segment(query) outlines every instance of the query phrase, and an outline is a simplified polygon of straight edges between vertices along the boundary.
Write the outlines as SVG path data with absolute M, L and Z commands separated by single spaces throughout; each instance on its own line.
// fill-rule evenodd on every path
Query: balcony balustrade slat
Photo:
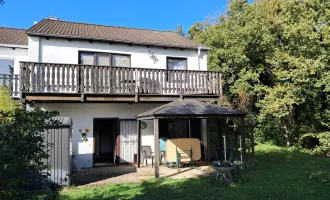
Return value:
M 35 74 L 36 78 L 36 92 L 40 92 L 40 72 L 41 68 L 40 64 L 36 63 L 36 70 Z
M 151 78 L 151 91 L 153 95 L 155 92 L 155 71 L 153 68 L 151 72 L 152 73 Z
M 125 80 L 127 87 L 126 93 L 130 94 L 128 93 L 130 93 L 131 85 L 131 80 L 130 69 L 128 69 L 130 68 L 126 69 L 127 78 Z
M 60 67 L 57 63 L 57 65 L 55 65 L 56 71 L 56 88 L 57 92 L 60 92 L 61 91 L 60 84 Z
M 135 80 L 137 79 L 134 79 L 134 75 L 133 71 L 134 73 L 133 69 L 129 69 L 130 75 L 130 89 L 129 93 L 131 94 L 134 93 L 135 89 L 134 87 L 136 83 Z
M 218 81 L 218 76 L 217 75 L 219 74 L 215 73 L 215 77 L 214 81 L 215 87 L 215 94 L 219 93 L 218 92 L 218 86 L 217 81 L 218 83 L 217 79 Z
M 202 88 L 202 78 L 201 80 L 202 76 L 201 72 L 198 72 L 198 91 L 201 95 L 203 93 Z
M 124 77 L 124 81 L 123 79 L 124 84 L 125 88 L 124 86 L 125 90 L 124 88 L 124 93 L 128 93 L 129 87 L 129 80 L 128 80 L 129 78 L 128 74 L 129 76 L 129 71 L 128 70 L 130 69 L 124 69 L 124 75 L 125 73 Z
M 49 92 L 50 84 L 50 77 L 49 64 L 46 64 L 45 66 L 46 74 L 46 78 L 45 76 L 46 81 L 45 88 L 44 92 Z
M 69 66 L 70 74 L 70 85 L 69 83 L 70 88 L 70 92 L 74 92 L 75 91 L 74 84 L 74 72 L 75 74 L 74 69 L 74 65 L 70 65 L 72 66 Z
M 219 88 L 220 88 L 219 92 L 220 92 L 219 94 L 222 98 L 223 93 L 222 88 L 222 74 L 219 74 Z
M 91 68 L 89 70 L 91 74 L 90 75 L 90 92 L 93 93 L 94 91 L 94 67 L 92 66 L 88 68 Z
M 108 80 L 109 72 L 109 68 L 104 68 L 104 92 L 108 93 Z
M 14 85 L 14 95 L 17 96 L 18 94 L 18 90 L 19 76 L 18 75 L 14 75 L 14 82 L 15 80 Z
M 51 65 L 50 68 L 51 66 L 51 74 L 52 78 L 51 79 L 51 92 L 54 92 L 55 90 L 55 65 Z
M 100 79 L 99 88 L 99 92 L 104 92 L 104 86 L 103 88 L 104 84 L 103 80 L 104 82 L 103 78 L 104 74 L 104 70 L 103 69 L 105 68 L 101 67 L 99 68 L 98 68 L 100 72 Z
M 34 93 L 35 89 L 35 74 L 34 76 L 35 72 L 35 65 L 33 62 L 30 67 L 31 67 L 31 72 L 33 73 L 30 74 L 31 84 L 32 82 L 31 87 L 31 89 Z

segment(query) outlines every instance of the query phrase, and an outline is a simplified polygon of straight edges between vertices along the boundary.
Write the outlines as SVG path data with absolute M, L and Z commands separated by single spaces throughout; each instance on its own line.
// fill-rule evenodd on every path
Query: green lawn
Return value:
M 251 170 L 243 176 L 243 182 L 241 183 L 229 186 L 211 184 L 207 178 L 175 180 L 168 179 L 152 180 L 136 184 L 109 185 L 100 187 L 70 188 L 63 189 L 59 194 L 58 199 L 167 199 L 243 199 L 323 199 L 330 200 L 330 184 L 316 181 L 309 179 L 310 175 L 319 171 L 330 173 L 330 158 L 326 157 L 313 156 L 296 151 L 290 151 L 278 147 L 263 145 L 256 146 L 256 166 L 254 170 Z

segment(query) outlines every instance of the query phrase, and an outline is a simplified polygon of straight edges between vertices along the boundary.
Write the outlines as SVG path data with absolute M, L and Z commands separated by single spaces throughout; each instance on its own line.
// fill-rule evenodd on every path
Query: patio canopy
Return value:
M 176 100 L 172 102 L 155 108 L 135 116 L 138 120 L 149 119 L 173 118 L 209 118 L 230 117 L 245 117 L 246 113 L 233 109 L 224 107 L 220 107 L 216 105 L 199 101 L 193 100 Z
M 233 109 L 222 107 L 215 105 L 194 100 L 176 100 L 172 102 L 155 108 L 135 116 L 138 121 L 137 125 L 138 145 L 138 154 L 137 165 L 139 169 L 141 161 L 141 131 L 140 127 L 141 123 L 141 120 L 154 120 L 154 155 L 160 155 L 159 142 L 159 119 L 170 119 L 168 118 L 177 119 L 181 118 L 190 119 L 196 118 L 203 119 L 207 119 L 207 131 L 206 135 L 207 139 L 207 157 L 208 161 L 211 161 L 211 153 L 210 130 L 210 118 L 216 118 L 231 117 L 240 118 L 242 124 L 244 124 L 244 118 L 246 115 L 246 113 Z M 155 156 L 155 178 L 159 178 L 159 163 L 160 159 L 159 156 Z M 242 140 L 244 144 L 245 140 L 244 131 L 242 125 Z M 245 145 L 243 146 L 243 154 L 245 154 Z

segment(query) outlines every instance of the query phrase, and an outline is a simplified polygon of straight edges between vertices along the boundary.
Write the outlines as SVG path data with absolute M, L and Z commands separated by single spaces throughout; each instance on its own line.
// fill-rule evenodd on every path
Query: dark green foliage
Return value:
M 30 174 L 39 174 L 44 169 L 48 167 L 42 162 L 48 158 L 48 154 L 44 150 L 45 146 L 50 144 L 44 144 L 44 140 L 41 134 L 49 127 L 58 125 L 58 121 L 52 119 L 59 114 L 55 112 L 49 112 L 38 109 L 31 111 L 26 111 L 18 108 L 15 110 L 9 112 L 13 113 L 10 120 L 6 121 L 5 123 L 1 123 L 0 130 L 0 199 L 9 198 L 16 198 L 26 187 L 29 183 L 27 176 Z
M 256 140 L 260 142 L 272 142 L 278 145 L 297 146 L 302 135 L 308 133 L 320 133 L 330 131 L 330 15 L 330 1 L 320 0 L 258 0 L 253 3 L 240 0 L 231 0 L 225 14 L 221 15 L 213 24 L 199 22 L 192 26 L 188 32 L 194 40 L 204 43 L 211 48 L 208 55 L 209 70 L 220 71 L 223 75 L 224 98 L 233 106 L 240 108 L 237 103 L 242 95 L 249 99 L 248 103 L 245 107 L 250 112 L 249 125 L 255 127 Z
M 313 149 L 317 146 L 319 145 L 319 139 L 318 139 L 316 134 L 310 133 L 306 133 L 308 134 L 305 134 L 300 137 L 300 142 L 299 140 L 300 147 L 304 148 L 305 149 Z
M 314 153 L 317 154 L 325 154 L 327 153 L 329 157 L 330 155 L 330 132 L 322 132 L 324 133 L 319 133 L 317 136 L 318 142 L 319 140 L 319 145 L 314 149 Z

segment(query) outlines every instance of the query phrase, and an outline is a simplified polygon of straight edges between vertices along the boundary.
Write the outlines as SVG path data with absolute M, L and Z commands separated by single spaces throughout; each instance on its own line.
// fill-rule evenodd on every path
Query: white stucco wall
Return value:
M 167 69 L 166 62 L 166 57 L 182 57 L 187 58 L 187 62 L 188 70 L 199 70 L 198 65 L 197 49 L 183 49 L 183 50 L 171 48 L 151 47 L 147 48 L 146 46 L 136 45 L 129 46 L 128 44 L 110 44 L 107 42 L 100 42 L 94 41 L 91 43 L 86 40 L 76 40 L 68 41 L 68 39 L 50 38 L 48 40 L 45 38 L 40 38 L 33 36 L 29 36 L 29 61 L 33 61 L 57 63 L 69 63 L 78 64 L 78 51 L 89 51 L 113 53 L 131 54 L 131 67 L 163 69 Z M 202 51 L 199 57 L 200 61 L 200 70 L 207 70 L 207 66 L 206 51 Z M 156 59 L 151 59 L 148 55 L 149 50 L 154 54 Z
M 42 104 L 38 104 L 38 106 L 47 110 L 55 110 L 60 112 L 60 116 L 67 117 L 71 117 L 73 122 L 72 145 L 72 149 L 73 153 L 77 155 L 76 157 L 78 162 L 81 167 L 86 168 L 92 167 L 93 157 L 93 143 L 94 145 L 93 136 L 93 118 L 109 118 L 130 119 L 134 119 L 134 116 L 141 113 L 161 105 L 162 104 L 137 104 L 117 103 L 105 104 L 79 103 L 44 103 Z M 150 145 L 154 150 L 154 136 L 153 121 L 149 120 L 146 120 L 147 124 L 147 128 L 141 130 L 142 139 L 142 145 Z M 79 129 L 85 129 L 87 128 L 91 131 L 88 134 L 88 142 L 82 142 L 81 138 L 81 134 L 79 133 Z
M 14 60 L 14 74 L 19 74 L 19 62 L 22 61 L 27 61 L 28 59 L 28 49 L 16 48 L 15 49 L 7 47 L 0 47 L 0 59 L 3 59 Z
M 40 45 L 39 41 L 39 37 L 35 36 L 28 36 L 28 61 L 35 62 L 41 62 L 41 60 L 39 58 L 39 45 Z

